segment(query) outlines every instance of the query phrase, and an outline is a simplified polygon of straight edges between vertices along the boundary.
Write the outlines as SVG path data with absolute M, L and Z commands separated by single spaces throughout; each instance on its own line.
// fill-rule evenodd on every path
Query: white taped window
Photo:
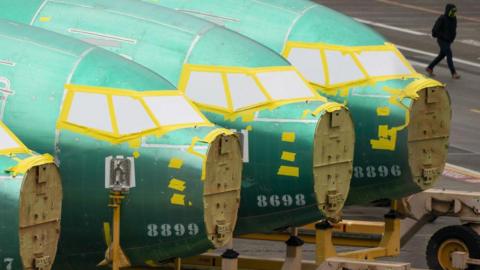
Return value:
M 159 122 L 161 126 L 168 125 L 188 124 L 197 123 L 204 123 L 205 121 L 191 105 L 187 101 L 183 96 L 152 96 L 150 97 L 144 97 L 145 102 Z
M 308 86 L 304 80 L 293 70 L 287 71 L 266 72 L 258 73 L 257 76 L 262 84 L 270 95 L 274 100 L 280 100 L 298 98 L 307 98 L 315 96 L 312 91 Z
M 220 73 L 202 72 L 191 72 L 186 88 L 186 95 L 192 100 L 203 104 L 210 105 L 218 106 L 224 108 L 228 108 L 226 99 L 225 94 L 223 81 Z
M 412 73 L 409 69 L 393 51 L 367 51 L 365 52 L 361 52 L 357 54 L 357 57 L 364 67 L 370 76 L 377 76 L 400 75 L 404 75 Z
M 268 101 L 268 100 L 262 92 L 252 76 L 246 74 L 236 73 L 228 73 L 227 76 L 230 92 L 232 99 L 234 111 L 243 108 L 263 102 Z
M 126 96 L 112 96 L 115 114 L 117 122 L 118 130 L 120 135 L 136 133 L 151 129 L 156 128 L 156 126 L 139 100 Z
M 329 80 L 330 85 L 354 81 L 366 78 L 365 77 L 360 68 L 359 68 L 350 54 L 345 54 L 341 51 L 325 50 L 325 55 L 327 60 L 328 66 L 329 76 L 330 82 Z
M 316 83 L 320 85 L 325 85 L 325 79 L 324 68 L 321 55 L 320 50 L 316 49 L 298 48 L 292 48 L 288 56 L 288 60 L 299 70 L 306 79 L 312 82 Z
M 80 93 L 75 93 L 73 99 L 69 113 L 67 121 L 71 123 L 90 128 L 92 128 L 107 132 L 113 132 L 111 124 L 108 103 L 107 98 L 105 95 L 89 93 L 85 93 L 79 92 Z
M 2 150 L 16 148 L 20 147 L 16 141 L 8 134 L 6 130 L 4 130 L 0 125 L 0 150 Z

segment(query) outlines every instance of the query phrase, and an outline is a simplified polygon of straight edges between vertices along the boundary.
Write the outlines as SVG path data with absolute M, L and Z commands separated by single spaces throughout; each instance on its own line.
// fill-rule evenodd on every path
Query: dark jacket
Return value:
M 441 40 L 451 43 L 455 40 L 456 36 L 457 20 L 455 14 L 452 14 L 452 11 L 456 11 L 455 5 L 451 4 L 447 4 L 445 8 L 445 13 L 438 18 L 432 30 L 432 36 Z

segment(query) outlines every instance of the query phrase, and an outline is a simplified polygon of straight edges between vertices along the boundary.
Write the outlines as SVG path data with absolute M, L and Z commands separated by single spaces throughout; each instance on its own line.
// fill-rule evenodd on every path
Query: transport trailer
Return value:
M 386 214 L 384 222 L 374 222 L 354 220 L 345 220 L 337 224 L 331 224 L 327 222 L 320 222 L 297 228 L 293 228 L 280 233 L 241 235 L 242 239 L 274 241 L 281 241 L 286 243 L 286 253 L 284 258 L 269 258 L 242 256 L 232 249 L 220 256 L 216 254 L 209 253 L 182 260 L 183 269 L 214 269 L 289 270 L 315 270 L 368 269 L 385 270 L 389 269 L 402 270 L 410 270 L 410 262 L 391 262 L 381 261 L 381 257 L 394 257 L 400 255 L 401 248 L 427 223 L 438 217 L 446 216 L 458 218 L 461 224 L 442 228 L 433 234 L 429 241 L 426 252 L 426 260 L 430 269 L 476 269 L 480 264 L 479 258 L 480 238 L 480 193 L 453 190 L 437 189 L 431 189 L 408 197 L 393 203 L 390 212 Z M 303 260 L 303 243 L 315 244 L 315 261 Z M 336 247 L 356 247 L 353 251 L 336 253 Z M 400 223 L 407 217 L 416 221 L 412 223 Z
M 67 35 L 98 45 L 139 63 L 163 76 L 174 84 L 199 107 L 209 120 L 219 125 L 236 131 L 242 142 L 244 168 L 243 173 L 242 196 L 236 233 L 257 232 L 268 232 L 275 229 L 303 225 L 322 218 L 337 219 L 347 197 L 352 173 L 352 161 L 354 153 L 354 127 L 348 110 L 343 105 L 329 101 L 319 95 L 285 59 L 271 50 L 241 35 L 195 17 L 165 8 L 136 1 L 82 0 L 52 1 L 39 2 L 21 0 L 0 6 L 5 11 L 2 16 Z
M 320 94 L 334 101 L 345 104 L 351 112 L 355 126 L 356 140 L 353 174 L 347 205 L 364 204 L 380 199 L 397 199 L 432 187 L 442 172 L 446 160 L 451 118 L 450 100 L 444 85 L 417 73 L 395 46 L 373 30 L 349 17 L 311 1 L 243 0 L 211 0 L 207 1 L 191 0 L 143 0 L 150 3 L 167 7 L 208 20 L 245 35 L 281 54 L 293 64 Z
M 57 251 L 57 246 L 60 235 L 60 227 L 62 204 L 62 184 L 59 172 L 53 161 L 53 157 L 47 154 L 40 155 L 28 149 L 4 124 L 0 121 L 0 269 L 6 269 L 10 270 L 17 269 L 38 269 L 51 270 Z
M 237 137 L 230 131 L 214 125 L 205 118 L 182 93 L 162 77 L 139 65 L 105 50 L 71 38 L 38 28 L 2 20 L 0 24 L 0 75 L 13 94 L 6 96 L 0 91 L 3 103 L 3 120 L 22 141 L 34 150 L 54 155 L 62 176 L 64 196 L 62 218 L 62 233 L 54 269 L 97 269 L 97 264 L 111 262 L 111 248 L 112 214 L 108 204 L 111 190 L 128 195 L 123 201 L 120 232 L 124 265 L 143 266 L 159 260 L 199 254 L 213 248 L 225 245 L 233 237 L 240 197 L 241 170 L 242 166 L 240 145 Z M 156 91 L 134 91 L 147 89 Z

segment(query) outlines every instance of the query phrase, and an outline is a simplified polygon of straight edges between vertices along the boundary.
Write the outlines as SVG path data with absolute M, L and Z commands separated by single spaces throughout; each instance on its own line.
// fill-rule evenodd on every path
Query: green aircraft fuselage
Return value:
M 139 63 L 167 78 L 197 104 L 212 122 L 238 132 L 243 139 L 243 154 L 244 164 L 241 205 L 236 233 L 267 231 L 313 222 L 325 216 L 336 217 L 343 205 L 348 191 L 354 142 L 353 126 L 349 114 L 342 106 L 327 101 L 316 94 L 290 64 L 278 54 L 247 38 L 203 20 L 167 9 L 135 1 L 109 1 L 70 0 L 66 1 L 48 1 L 41 5 L 40 1 L 17 1 L 2 6 L 5 17 L 64 34 L 98 45 Z M 23 11 L 26 4 L 29 12 Z
M 178 91 L 169 91 L 175 88 L 160 76 L 141 66 L 100 48 L 45 30 L 6 21 L 0 21 L 0 86 L 8 91 L 0 91 L 0 101 L 3 108 L 2 119 L 22 141 L 36 151 L 54 155 L 63 180 L 64 194 L 61 235 L 56 269 L 93 269 L 103 258 L 110 242 L 111 212 L 108 187 L 130 181 L 131 188 L 123 204 L 121 222 L 121 246 L 131 265 L 153 265 L 160 260 L 197 254 L 212 248 L 222 246 L 231 239 L 239 205 L 241 170 L 241 154 L 238 140 L 230 131 L 214 126 Z
M 366 203 L 381 199 L 396 199 L 431 187 L 439 177 L 445 165 L 450 128 L 451 110 L 448 94 L 440 83 L 426 79 L 415 71 L 397 49 L 376 32 L 351 18 L 311 1 L 301 0 L 246 0 L 242 1 L 228 0 L 142 0 L 146 2 L 167 7 L 208 20 L 252 38 L 284 56 L 317 88 L 322 95 L 347 106 L 351 112 L 355 124 L 356 140 L 353 178 L 347 204 Z

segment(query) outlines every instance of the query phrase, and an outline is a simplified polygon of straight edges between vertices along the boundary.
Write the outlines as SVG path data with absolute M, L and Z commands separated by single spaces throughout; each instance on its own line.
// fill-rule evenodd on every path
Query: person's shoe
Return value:
M 455 79 L 460 79 L 461 77 L 459 74 L 455 73 L 453 75 L 452 73 L 452 78 Z
M 433 69 L 428 67 L 424 70 L 427 72 L 428 76 L 433 77 L 436 75 L 433 73 Z

